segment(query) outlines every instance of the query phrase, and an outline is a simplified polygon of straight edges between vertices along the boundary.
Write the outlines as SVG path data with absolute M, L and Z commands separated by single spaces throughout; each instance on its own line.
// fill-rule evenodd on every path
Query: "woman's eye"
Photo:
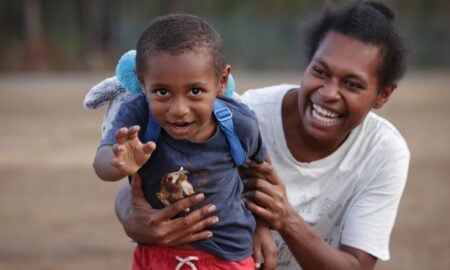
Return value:
M 197 96 L 201 94 L 203 92 L 198 88 L 192 88 L 191 90 L 191 94 Z
M 348 88 L 353 89 L 361 89 L 363 88 L 361 84 L 354 82 L 350 81 L 346 81 L 345 84 Z
M 322 77 L 326 77 L 327 75 L 327 73 L 325 71 L 318 67 L 313 67 L 313 69 L 314 73 Z
M 159 89 L 158 89 L 155 91 L 157 95 L 162 96 L 164 96 L 168 94 L 168 90 L 163 88 Z

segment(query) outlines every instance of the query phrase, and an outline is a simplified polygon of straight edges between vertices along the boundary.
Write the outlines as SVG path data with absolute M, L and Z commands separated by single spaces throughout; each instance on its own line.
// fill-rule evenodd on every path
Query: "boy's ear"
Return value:
M 391 84 L 386 87 L 379 93 L 378 93 L 377 97 L 373 106 L 374 109 L 379 109 L 383 107 L 389 99 L 392 94 L 396 88 L 398 86 L 394 84 Z
M 144 88 L 145 90 L 144 85 L 144 84 L 142 76 L 139 76 L 141 75 L 137 72 L 137 68 L 135 68 L 137 67 L 133 68 L 133 71 L 137 78 L 138 82 L 143 94 L 146 94 Z
M 223 96 L 225 93 L 226 88 L 228 83 L 228 79 L 231 71 L 231 67 L 230 65 L 226 65 L 220 78 L 219 79 L 219 89 L 218 96 Z

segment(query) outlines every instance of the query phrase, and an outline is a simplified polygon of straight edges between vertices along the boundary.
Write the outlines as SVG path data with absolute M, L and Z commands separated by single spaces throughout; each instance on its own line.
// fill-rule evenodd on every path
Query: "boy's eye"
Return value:
M 202 90 L 198 88 L 192 88 L 190 91 L 192 95 L 197 96 L 201 94 L 202 92 Z
M 163 88 L 159 88 L 161 89 L 158 89 L 155 91 L 157 95 L 162 96 L 164 96 L 168 94 L 168 90 Z

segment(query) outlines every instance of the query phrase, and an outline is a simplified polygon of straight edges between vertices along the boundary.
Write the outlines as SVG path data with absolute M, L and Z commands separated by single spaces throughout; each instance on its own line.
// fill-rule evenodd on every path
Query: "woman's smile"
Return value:
M 317 104 L 313 103 L 312 104 L 312 108 L 311 112 L 312 114 L 312 118 L 324 125 L 333 125 L 337 123 L 341 118 L 339 115 Z

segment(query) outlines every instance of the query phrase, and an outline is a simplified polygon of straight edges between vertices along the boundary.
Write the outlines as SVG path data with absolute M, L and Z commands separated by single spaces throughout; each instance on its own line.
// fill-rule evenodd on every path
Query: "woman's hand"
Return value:
M 141 185 L 142 181 L 140 175 L 136 174 L 133 177 L 131 188 L 127 185 L 120 190 L 116 198 L 115 208 L 116 214 L 124 229 L 127 235 L 134 240 L 141 243 L 171 246 L 181 245 L 208 238 L 212 236 L 211 232 L 204 229 L 218 222 L 217 216 L 210 216 L 215 210 L 215 205 L 207 205 L 190 213 L 186 216 L 182 217 L 172 218 L 187 208 L 191 208 L 204 200 L 204 194 L 197 194 L 181 200 L 173 204 L 162 209 L 153 209 L 144 196 Z
M 271 228 L 275 230 L 279 230 L 283 228 L 286 223 L 292 218 L 297 216 L 296 212 L 288 201 L 285 186 L 270 163 L 266 162 L 259 164 L 251 161 L 247 163 L 249 169 L 244 172 L 245 177 L 244 184 L 246 191 L 244 195 L 245 196 L 247 208 L 254 214 L 268 223 Z

